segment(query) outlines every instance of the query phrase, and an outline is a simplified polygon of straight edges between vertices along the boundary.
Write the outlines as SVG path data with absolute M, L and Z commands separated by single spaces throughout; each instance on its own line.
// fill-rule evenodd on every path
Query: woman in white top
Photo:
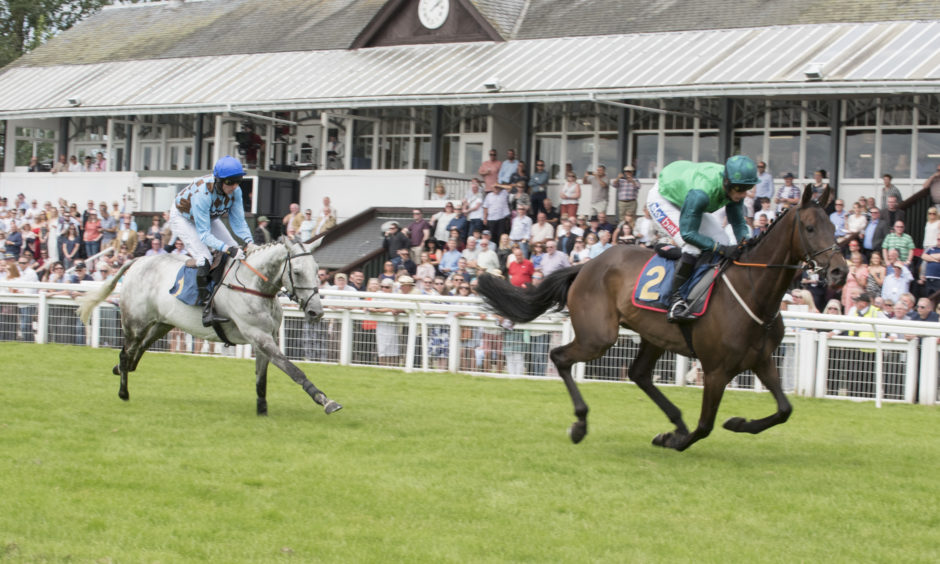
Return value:
M 847 234 L 855 234 L 862 235 L 868 222 L 861 205 L 857 201 L 853 206 L 852 212 L 845 220 L 845 230 Z
M 559 212 L 561 217 L 567 216 L 573 220 L 577 215 L 579 200 L 581 196 L 581 188 L 576 176 L 572 171 L 566 174 L 566 181 L 561 190 L 559 206 Z
M 569 256 L 570 263 L 573 265 L 580 264 L 588 259 L 589 255 L 589 250 L 585 246 L 583 237 L 577 237 L 575 241 L 574 246 Z
M 940 218 L 938 218 L 938 211 L 936 207 L 930 207 L 927 211 L 927 223 L 925 224 L 924 237 L 922 248 L 927 249 L 936 246 L 937 239 L 940 234 Z

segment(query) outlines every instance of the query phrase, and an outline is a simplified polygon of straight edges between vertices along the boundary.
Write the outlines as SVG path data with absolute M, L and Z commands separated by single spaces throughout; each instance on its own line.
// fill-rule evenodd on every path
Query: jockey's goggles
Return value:
M 222 179 L 223 184 L 230 186 L 240 184 L 244 176 L 235 176 Z
M 729 184 L 729 190 L 737 192 L 746 192 L 752 188 L 753 188 L 753 185 L 745 184 Z

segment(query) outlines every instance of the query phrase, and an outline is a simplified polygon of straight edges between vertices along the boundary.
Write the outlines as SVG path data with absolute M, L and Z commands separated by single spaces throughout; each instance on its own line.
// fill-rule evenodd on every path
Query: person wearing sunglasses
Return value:
M 245 255 L 220 218 L 227 212 L 232 232 L 245 242 L 249 251 L 254 245 L 252 234 L 245 220 L 242 193 L 240 183 L 245 174 L 242 164 L 234 157 L 224 156 L 214 165 L 213 174 L 197 178 L 177 195 L 170 212 L 170 222 L 173 233 L 178 235 L 196 262 L 197 272 L 198 303 L 205 306 L 203 317 L 204 326 L 228 321 L 213 312 L 208 288 L 212 251 L 224 252 L 236 260 L 244 259 Z

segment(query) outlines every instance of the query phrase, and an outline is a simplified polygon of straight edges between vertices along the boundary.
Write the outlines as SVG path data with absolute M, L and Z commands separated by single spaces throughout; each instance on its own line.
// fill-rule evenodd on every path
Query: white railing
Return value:
M 570 341 L 574 334 L 565 314 L 552 314 L 506 331 L 476 298 L 341 292 L 326 290 L 321 292 L 326 312 L 322 322 L 309 325 L 294 304 L 282 298 L 285 311 L 279 341 L 282 351 L 293 360 L 360 366 L 380 366 L 412 371 L 446 371 L 534 379 L 557 376 L 547 351 Z M 786 391 L 806 396 L 847 399 L 937 404 L 940 324 L 783 312 L 787 333 L 774 355 Z M 85 292 L 101 283 L 55 284 L 0 282 L 0 341 L 21 340 L 40 343 L 59 343 L 120 348 L 123 344 L 116 296 L 95 309 L 89 327 L 82 327 L 76 316 L 76 305 L 72 295 L 49 295 L 55 291 Z M 619 340 L 602 359 L 573 366 L 573 374 L 578 381 L 628 381 L 627 370 L 638 349 L 639 337 L 633 331 L 621 330 Z M 250 345 L 225 349 L 216 343 L 207 343 L 175 330 L 150 349 L 156 351 L 221 354 L 243 358 L 252 357 Z M 701 386 L 701 375 L 696 361 L 666 352 L 655 368 L 655 382 L 666 385 Z M 764 389 L 752 372 L 737 375 L 730 388 L 757 391 Z M 39 294 L 11 293 L 11 288 L 39 290 Z M 849 336 L 851 331 L 873 333 L 871 338 Z M 376 313 L 371 309 L 392 308 L 399 313 Z

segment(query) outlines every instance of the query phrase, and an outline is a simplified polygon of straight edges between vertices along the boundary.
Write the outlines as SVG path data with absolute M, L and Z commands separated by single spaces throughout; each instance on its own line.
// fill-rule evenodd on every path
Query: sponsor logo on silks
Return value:
M 649 208 L 650 208 L 652 218 L 658 222 L 672 237 L 679 233 L 679 227 L 673 222 L 671 220 L 659 204 L 654 202 L 650 204 Z

